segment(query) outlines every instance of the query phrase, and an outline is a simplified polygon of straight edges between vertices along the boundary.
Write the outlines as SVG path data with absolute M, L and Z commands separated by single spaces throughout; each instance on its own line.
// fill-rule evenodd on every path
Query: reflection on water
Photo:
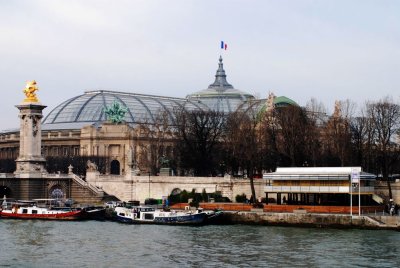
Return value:
M 323 229 L 235 225 L 191 227 L 183 226 L 127 225 L 111 222 L 71 222 L 0 220 L 0 266 L 21 267 L 162 267 L 170 266 L 175 267 L 287 267 L 291 266 L 306 267 L 400 267 L 400 233 L 392 231 Z

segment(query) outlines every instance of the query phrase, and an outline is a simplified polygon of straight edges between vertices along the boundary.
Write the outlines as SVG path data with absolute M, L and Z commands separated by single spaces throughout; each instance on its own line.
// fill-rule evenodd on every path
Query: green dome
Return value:
M 279 107 L 291 105 L 295 106 L 299 106 L 296 102 L 289 98 L 284 96 L 279 96 L 274 99 L 274 103 L 275 107 Z
M 274 106 L 275 107 L 286 107 L 290 105 L 295 106 L 299 106 L 296 102 L 291 99 L 284 96 L 279 96 L 281 97 L 274 97 L 274 102 L 273 100 Z M 264 115 L 267 109 L 267 105 L 265 102 L 265 100 L 260 100 L 260 104 L 258 106 L 257 118 L 258 122 Z

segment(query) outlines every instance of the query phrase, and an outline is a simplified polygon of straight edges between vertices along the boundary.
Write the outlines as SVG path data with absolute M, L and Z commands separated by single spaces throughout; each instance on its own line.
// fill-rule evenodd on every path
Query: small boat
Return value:
M 106 212 L 106 211 L 105 207 L 99 206 L 89 206 L 81 208 L 84 213 L 83 214 L 83 218 L 89 220 L 105 220 Z
M 9 204 L 3 204 L 3 208 L 0 213 L 0 217 L 4 218 L 15 219 L 32 219 L 55 220 L 78 220 L 84 218 L 84 212 L 85 211 L 68 207 L 42 207 L 37 205 L 37 201 L 19 201 Z
M 223 211 L 219 210 L 204 210 L 204 211 L 206 214 L 207 215 L 205 223 L 208 224 L 223 224 Z M 202 209 L 200 208 L 197 210 L 202 211 Z
M 156 209 L 153 207 L 139 206 L 135 206 L 130 208 L 126 207 L 115 207 L 115 220 L 125 223 L 150 224 L 182 225 L 197 225 L 204 224 L 207 217 L 207 213 L 200 211 L 177 211 L 165 209 Z

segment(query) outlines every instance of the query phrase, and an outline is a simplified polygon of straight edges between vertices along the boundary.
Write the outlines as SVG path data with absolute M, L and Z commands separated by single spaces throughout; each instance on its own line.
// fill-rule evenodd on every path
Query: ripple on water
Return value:
M 184 226 L 128 225 L 111 222 L 68 222 L 0 220 L 0 233 L 2 238 L 0 245 L 0 266 L 19 267 L 137 267 L 288 267 L 399 267 L 400 253 L 400 233 L 391 231 L 345 230 L 235 225 L 194 227 Z

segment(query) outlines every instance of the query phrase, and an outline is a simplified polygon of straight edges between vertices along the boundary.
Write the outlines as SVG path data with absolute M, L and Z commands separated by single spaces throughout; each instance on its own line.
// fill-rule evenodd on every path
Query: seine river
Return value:
M 295 267 L 400 267 L 400 231 L 323 229 L 236 225 L 227 225 L 194 227 L 184 226 L 128 225 L 112 222 L 68 222 L 0 220 L 0 266 L 13 267 Z

